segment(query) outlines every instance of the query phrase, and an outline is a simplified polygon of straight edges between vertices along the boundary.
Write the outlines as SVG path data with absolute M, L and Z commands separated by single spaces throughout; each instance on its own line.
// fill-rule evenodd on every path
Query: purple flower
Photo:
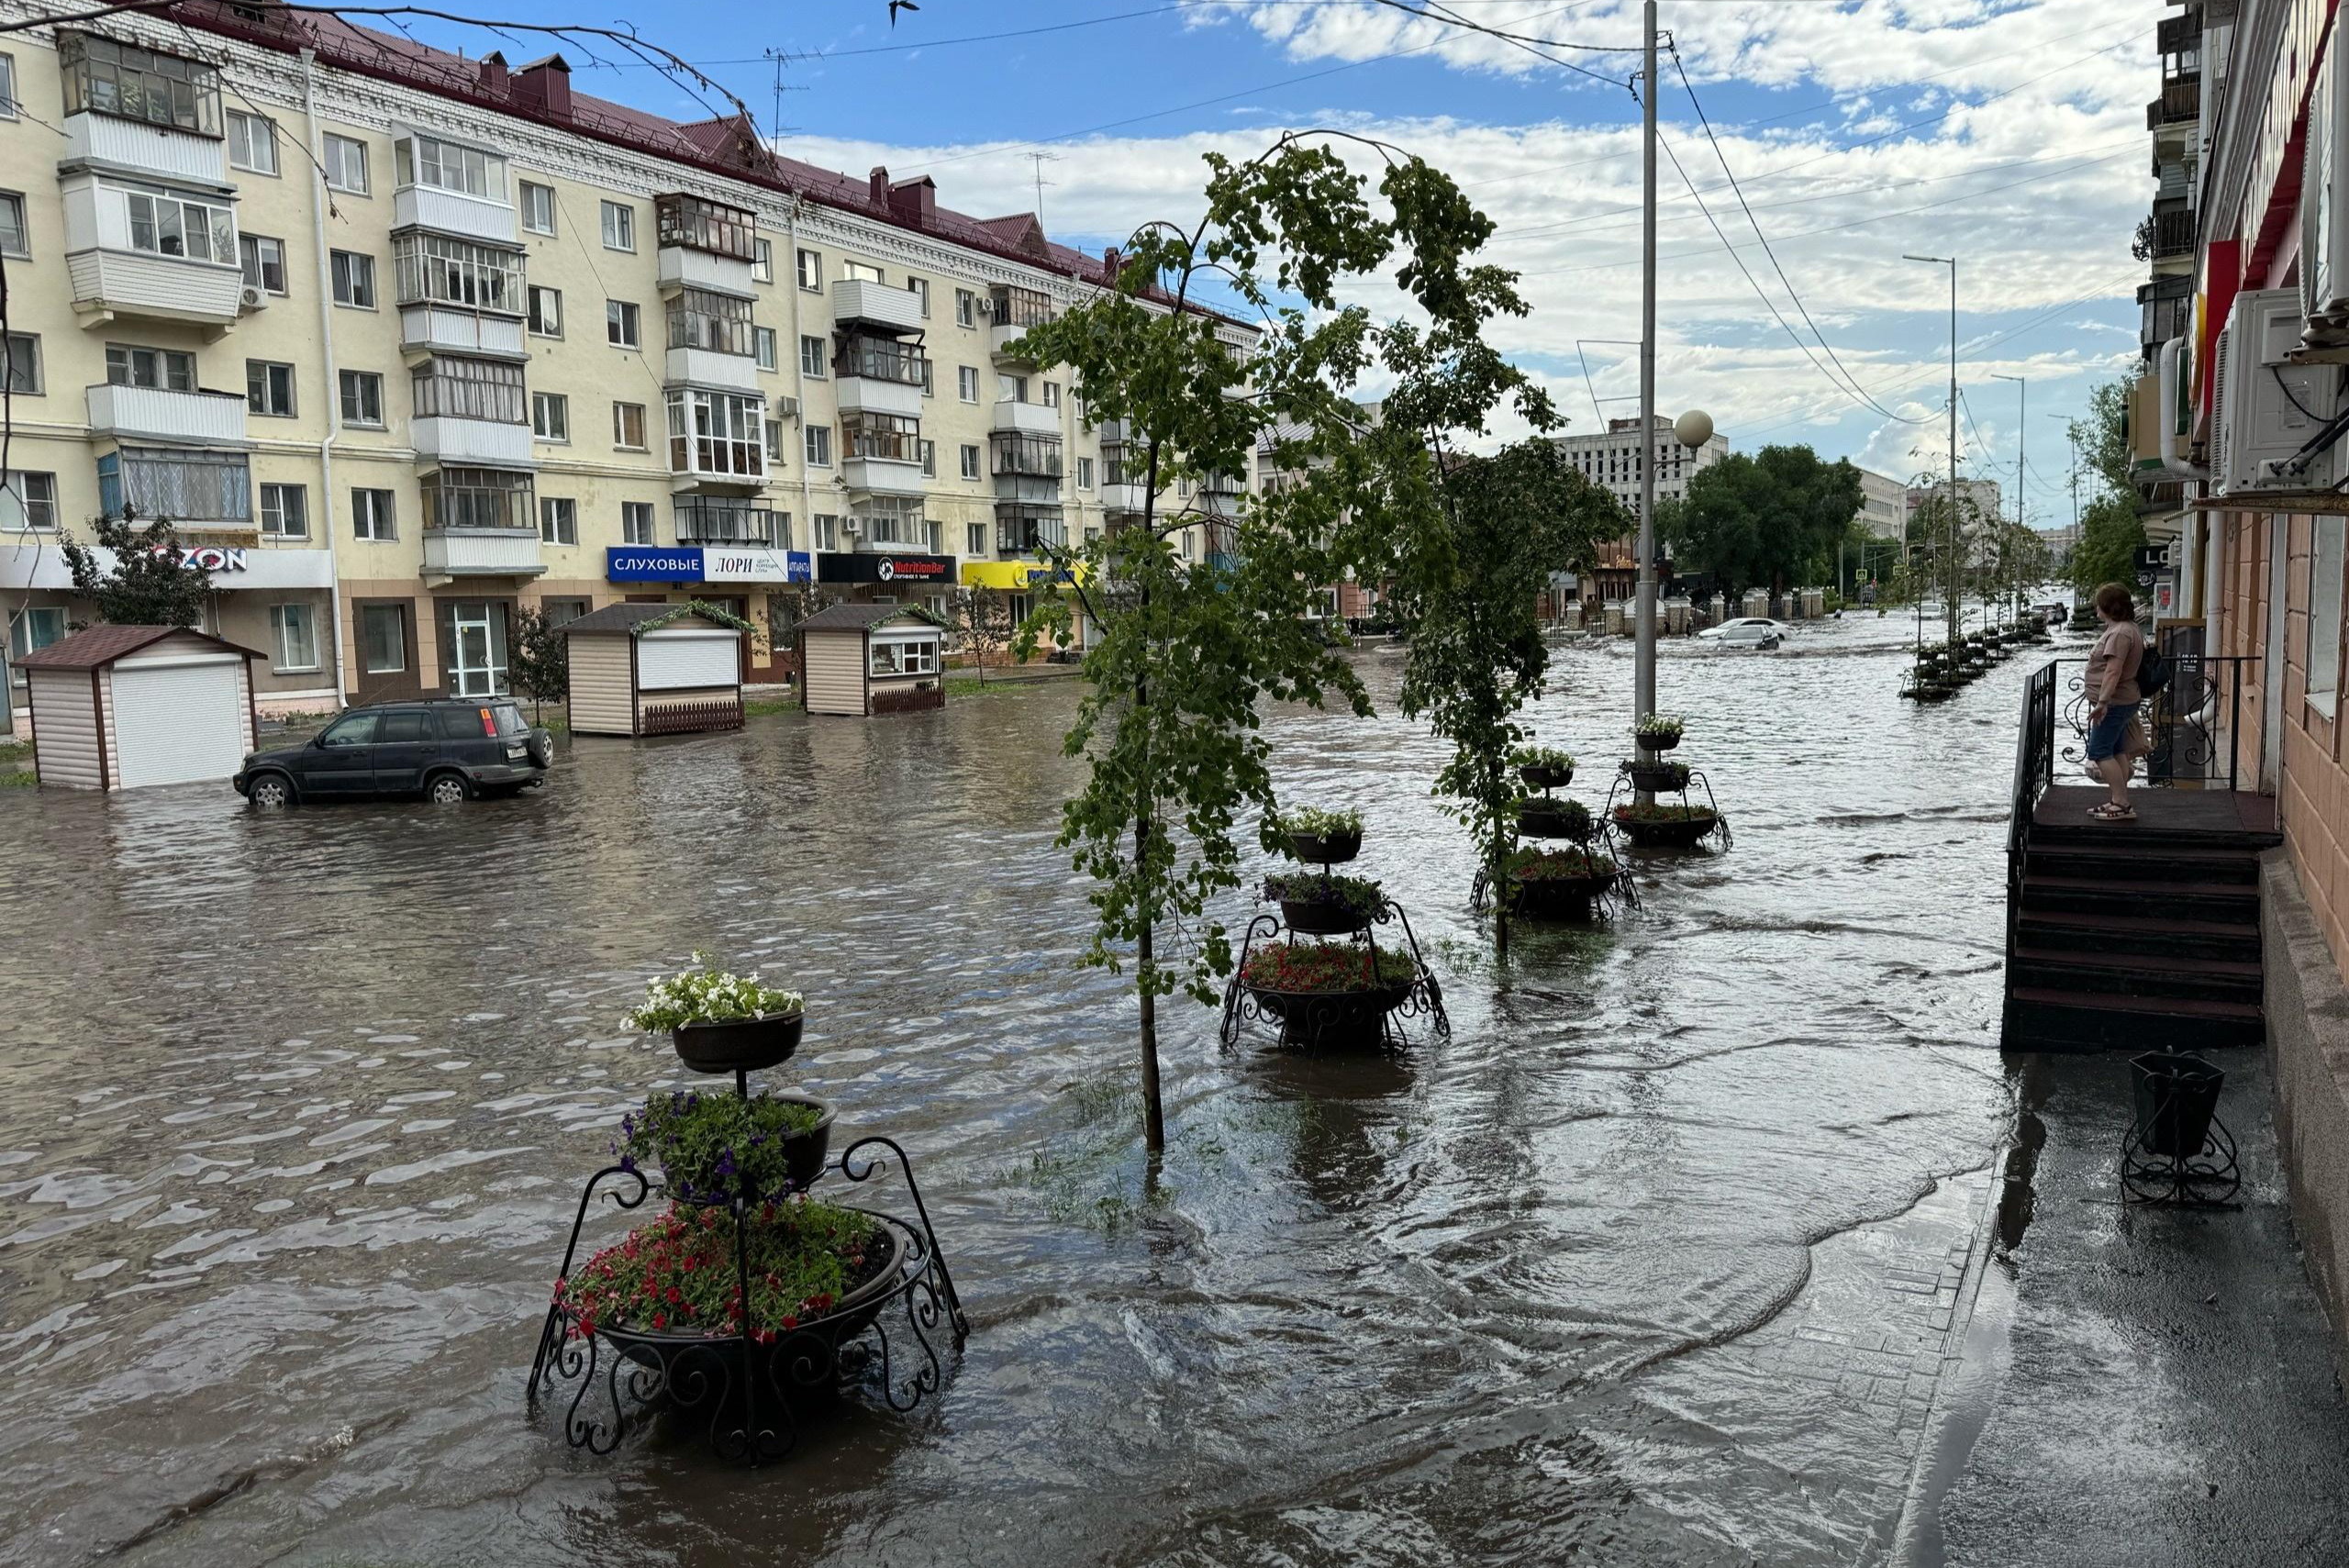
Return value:
M 622 1155 L 618 1166 L 623 1173 L 635 1173 L 635 1163 L 632 1155 Z
M 736 1166 L 731 1149 L 722 1150 L 715 1173 L 720 1176 L 729 1176 L 735 1173 Z

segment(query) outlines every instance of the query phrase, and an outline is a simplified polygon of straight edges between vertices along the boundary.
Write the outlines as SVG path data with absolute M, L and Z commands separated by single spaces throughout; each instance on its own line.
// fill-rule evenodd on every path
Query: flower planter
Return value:
M 1569 803 L 1530 798 L 1519 804 L 1518 830 L 1521 838 L 1587 840 L 1590 830 L 1588 811 L 1568 811 Z
M 1572 767 L 1559 768 L 1544 766 L 1526 766 L 1519 768 L 1520 776 L 1528 787 L 1545 791 L 1568 786 L 1575 772 Z
M 800 1041 L 805 1021 L 804 1012 L 772 1017 L 686 1024 L 672 1031 L 673 1045 L 682 1063 L 696 1072 L 712 1074 L 763 1070 L 790 1059 Z
M 1358 830 L 1353 832 L 1319 835 L 1291 832 L 1286 836 L 1291 855 L 1301 862 L 1329 864 L 1349 862 L 1360 853 L 1363 834 Z
M 1396 984 L 1373 985 L 1351 991 L 1282 991 L 1242 980 L 1242 985 L 1262 1013 L 1279 1020 L 1286 1036 L 1312 1042 L 1341 1043 L 1379 1034 L 1384 1017 L 1405 1005 L 1417 977 Z
M 829 1137 L 834 1118 L 834 1107 L 828 1102 L 802 1092 L 774 1095 L 774 1099 L 814 1108 L 818 1114 L 815 1125 L 804 1130 L 777 1133 L 775 1139 L 782 1148 L 785 1162 L 784 1192 L 803 1191 L 821 1176 L 828 1163 Z M 713 1178 L 722 1184 L 713 1192 L 676 1179 L 674 1173 L 663 1168 L 660 1185 L 681 1202 L 706 1204 L 723 1201 L 732 1195 L 731 1179 L 723 1175 Z M 763 1192 L 742 1195 L 749 1198 L 763 1200 L 782 1196 L 783 1193 Z
M 1350 934 L 1368 929 L 1375 917 L 1358 913 L 1341 903 L 1309 900 L 1279 899 L 1283 922 L 1291 930 L 1300 934 L 1319 936 Z
M 2200 1153 L 2207 1140 L 2225 1074 L 2206 1061 L 2188 1053 L 2166 1051 L 2143 1053 L 2131 1059 L 2134 1106 L 2140 1138 L 2147 1153 L 2188 1160 Z
M 1720 819 L 1716 814 L 1701 807 L 1691 807 L 1686 815 L 1649 817 L 1630 814 L 1619 806 L 1615 816 L 1616 825 L 1636 846 L 1645 848 L 1690 848 L 1715 828 Z
M 1653 793 L 1664 792 L 1668 793 L 1685 791 L 1692 772 L 1687 765 L 1669 763 L 1643 763 L 1633 762 L 1626 765 L 1627 776 L 1634 789 Z
M 1508 882 L 1510 912 L 1526 917 L 1587 916 L 1592 902 L 1609 890 L 1619 873 L 1613 872 L 1576 878 L 1549 877 Z
M 1682 732 L 1661 734 L 1642 734 L 1635 732 L 1633 738 L 1638 748 L 1643 751 L 1658 752 L 1673 750 L 1680 744 L 1684 737 Z

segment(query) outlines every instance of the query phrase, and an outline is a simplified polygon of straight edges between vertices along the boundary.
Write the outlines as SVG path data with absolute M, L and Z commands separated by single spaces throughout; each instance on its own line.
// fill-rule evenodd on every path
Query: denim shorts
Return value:
M 2109 706 L 2103 718 L 2095 723 L 2089 732 L 2087 743 L 2087 757 L 2089 762 L 2099 762 L 2118 754 L 2129 731 L 2129 728 L 2138 710 L 2138 704 Z

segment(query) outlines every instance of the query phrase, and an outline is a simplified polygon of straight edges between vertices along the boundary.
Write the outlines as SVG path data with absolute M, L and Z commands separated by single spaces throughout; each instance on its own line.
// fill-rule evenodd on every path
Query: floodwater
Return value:
M 362 1564 L 1853 1562 L 1877 1551 L 1915 1455 L 1820 1389 L 1755 1378 L 1725 1352 L 1801 1299 L 1822 1243 L 1910 1212 L 1945 1178 L 1989 1162 L 2009 1105 L 1997 1051 L 2005 806 L 2024 654 L 1939 709 L 1896 698 L 1904 620 L 1825 623 L 1769 655 L 1668 646 L 1659 685 L 1734 826 L 1734 849 L 1642 862 L 1642 907 L 1604 929 L 1520 928 L 1505 966 L 1467 909 L 1464 843 L 1428 792 L 1439 749 L 1392 712 L 1399 654 L 1363 653 L 1379 718 L 1282 710 L 1268 724 L 1291 799 L 1361 807 L 1370 827 L 1361 863 L 1406 906 L 1442 983 L 1453 1030 L 1372 1062 L 1296 1058 L 1253 1038 L 1222 1051 L 1208 1008 L 1165 1007 L 1171 1151 L 1150 1181 L 1130 1095 L 1131 1008 L 1117 978 L 1074 967 L 1090 910 L 1052 836 L 1074 772 L 1057 747 L 1075 691 L 1064 683 L 874 723 L 769 717 L 731 737 L 573 743 L 544 793 L 459 809 L 395 803 L 250 816 L 225 785 L 102 799 L 52 793 L 0 798 L 0 923 L 10 934 L 0 1009 L 0 1562 Z M 630 1103 L 684 1077 L 669 1049 L 616 1026 L 646 978 L 701 947 L 809 994 L 807 1044 L 776 1076 L 836 1100 L 845 1137 L 886 1131 L 909 1149 L 974 1328 L 941 1395 L 909 1416 L 852 1407 L 780 1466 L 746 1473 L 657 1429 L 600 1459 L 567 1449 L 554 1411 L 526 1411 L 526 1371 L 578 1192 Z M 1585 759 L 1575 794 L 1595 805 L 1628 741 L 1629 645 L 1562 651 L 1538 736 Z

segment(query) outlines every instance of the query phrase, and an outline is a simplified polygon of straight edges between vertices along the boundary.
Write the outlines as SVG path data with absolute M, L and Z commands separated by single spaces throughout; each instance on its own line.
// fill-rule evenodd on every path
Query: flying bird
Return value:
M 894 28 L 899 10 L 918 12 L 921 6 L 913 0 L 889 0 L 888 9 L 890 25 Z

